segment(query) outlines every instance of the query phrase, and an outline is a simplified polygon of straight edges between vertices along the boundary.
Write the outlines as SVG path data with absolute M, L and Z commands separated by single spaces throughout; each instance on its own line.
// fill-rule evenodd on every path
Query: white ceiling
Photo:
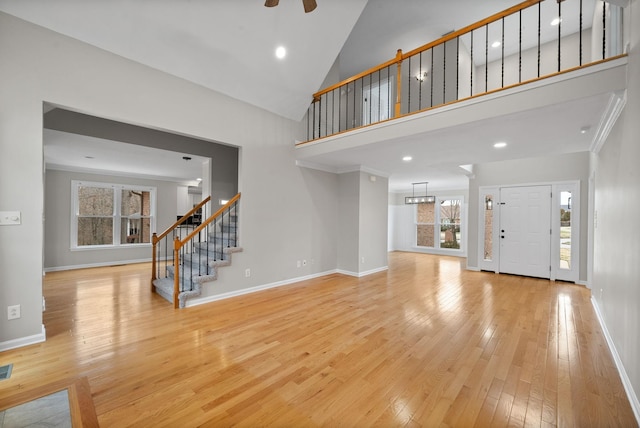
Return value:
M 494 0 L 487 2 L 472 0 L 439 1 L 433 0 L 358 0 L 319 0 L 316 11 L 305 15 L 300 0 L 281 0 L 278 7 L 266 8 L 260 0 L 0 0 L 0 10 L 69 36 L 295 120 L 300 120 L 304 115 L 314 92 L 318 90 L 337 58 L 340 77 L 344 78 L 392 58 L 399 47 L 406 52 L 453 30 L 458 29 L 519 3 L 515 0 Z M 434 181 L 443 187 L 456 188 L 466 187 L 467 177 L 457 165 L 589 149 L 587 144 L 574 135 L 553 146 L 540 145 L 539 141 L 556 141 L 587 122 L 579 118 L 589 117 L 597 124 L 596 113 L 586 104 L 578 103 L 570 108 L 549 109 L 511 118 L 510 126 L 491 126 L 490 122 L 469 124 L 387 143 L 379 143 L 363 149 L 349 149 L 313 160 L 338 168 L 347 164 L 364 166 L 389 173 L 391 190 L 406 190 L 411 181 Z M 75 149 L 64 145 L 58 135 L 52 142 L 51 154 L 58 150 L 68 153 L 50 162 L 63 162 Z M 499 139 L 513 140 L 517 135 L 527 135 L 501 152 L 487 146 Z M 547 119 L 558 124 L 546 130 L 534 128 L 522 132 L 527 123 L 538 123 Z M 286 46 L 289 55 L 283 60 L 275 59 L 274 52 L 278 45 Z M 415 160 L 409 164 L 398 161 L 404 152 L 411 152 Z M 471 146 L 481 136 L 484 145 Z M 181 173 L 175 172 L 170 176 L 179 177 Z M 91 148 L 106 147 L 101 143 Z M 594 0 L 583 0 L 592 5 Z

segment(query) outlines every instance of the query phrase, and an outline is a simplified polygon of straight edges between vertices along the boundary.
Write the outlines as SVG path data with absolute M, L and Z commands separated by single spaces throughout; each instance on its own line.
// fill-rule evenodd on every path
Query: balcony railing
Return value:
M 306 115 L 307 132 L 306 141 L 298 145 L 358 128 L 364 127 L 523 84 L 612 59 L 624 54 L 622 26 L 623 10 L 618 6 L 598 0 L 528 0 L 465 28 L 450 33 L 437 40 L 406 53 L 399 50 L 395 57 L 386 62 L 316 93 Z

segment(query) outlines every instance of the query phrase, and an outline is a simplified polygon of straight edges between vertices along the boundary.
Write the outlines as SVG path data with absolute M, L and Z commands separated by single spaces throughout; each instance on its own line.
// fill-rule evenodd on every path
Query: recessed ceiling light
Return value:
M 562 19 L 557 17 L 551 21 L 550 25 L 555 26 L 559 25 L 562 21 Z
M 498 142 L 493 145 L 495 149 L 496 148 L 503 148 L 507 146 L 507 143 L 505 142 Z
M 501 42 L 499 41 L 494 41 L 491 46 L 494 48 L 496 48 L 500 46 L 501 44 Z
M 586 134 L 590 129 L 590 126 L 584 126 L 580 129 L 580 133 L 582 134 Z
M 403 161 L 408 162 L 412 160 L 412 156 L 404 156 L 402 159 Z
M 276 57 L 280 59 L 283 59 L 286 55 L 286 50 L 283 46 L 279 46 L 276 50 L 275 53 Z

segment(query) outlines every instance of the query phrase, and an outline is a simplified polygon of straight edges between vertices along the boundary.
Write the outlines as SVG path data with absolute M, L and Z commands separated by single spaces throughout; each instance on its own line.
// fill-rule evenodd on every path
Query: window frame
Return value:
M 436 196 L 434 205 L 440 209 L 434 207 L 434 223 L 418 223 L 418 203 L 414 211 L 414 248 L 427 252 L 454 253 L 465 253 L 466 239 L 466 220 L 465 199 L 463 195 L 456 195 L 452 196 Z M 440 236 L 440 230 L 443 224 L 442 219 L 441 208 L 442 202 L 449 200 L 460 200 L 459 226 L 460 230 L 459 248 L 451 248 L 441 247 Z M 418 241 L 417 230 L 419 225 L 423 225 L 432 226 L 434 234 L 434 247 L 419 246 Z
M 80 251 L 125 248 L 146 247 L 152 246 L 151 242 L 130 243 L 122 242 L 121 238 L 122 224 L 127 222 L 132 217 L 129 215 L 123 215 L 121 206 L 122 202 L 122 192 L 126 190 L 141 192 L 149 192 L 150 199 L 149 204 L 150 215 L 137 217 L 141 219 L 149 218 L 150 236 L 156 229 L 156 221 L 157 217 L 156 206 L 157 188 L 153 186 L 85 181 L 83 180 L 72 180 L 71 184 L 70 249 L 73 251 Z M 92 245 L 78 245 L 78 220 L 88 216 L 81 216 L 80 212 L 79 189 L 83 187 L 107 188 L 113 190 L 113 211 L 110 217 L 113 219 L 112 228 L 112 244 Z M 102 218 L 109 218 L 109 216 L 95 216 Z

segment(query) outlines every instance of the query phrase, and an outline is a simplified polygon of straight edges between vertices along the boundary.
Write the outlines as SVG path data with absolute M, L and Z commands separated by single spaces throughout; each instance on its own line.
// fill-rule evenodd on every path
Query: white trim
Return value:
M 44 268 L 44 273 L 50 272 L 71 270 L 89 268 L 110 266 L 125 265 L 131 264 L 151 262 L 153 260 L 150 258 L 146 259 L 127 260 L 117 261 L 112 261 L 86 264 L 76 265 L 60 266 Z
M 620 115 L 627 101 L 627 92 L 625 90 L 611 94 L 610 98 L 604 113 L 596 131 L 590 147 L 590 151 L 596 154 L 598 154 L 608 137 L 608 136 Z
M 480 268 L 473 266 L 466 266 L 466 270 L 472 271 L 475 272 L 480 272 L 481 270 Z
M 592 296 L 591 301 L 599 323 L 601 327 L 619 373 L 626 393 L 638 424 L 640 425 L 640 402 L 633 388 L 633 386 L 627 374 L 621 359 L 618 353 L 613 340 L 609 333 L 598 305 L 594 297 Z
M 296 160 L 295 163 L 296 166 L 305 168 L 318 170 L 331 173 L 337 174 L 341 174 L 353 172 L 362 172 L 371 174 L 386 178 L 390 178 L 390 173 L 360 165 L 354 165 L 339 167 L 328 165 L 302 160 Z
M 377 268 L 370 270 L 362 272 L 354 272 L 337 269 L 336 272 L 341 274 L 356 277 L 358 278 L 363 277 L 372 274 L 388 270 L 388 266 L 382 266 L 384 267 Z
M 271 283 L 234 291 L 219 294 L 195 299 L 190 299 L 186 301 L 185 307 L 189 307 L 196 306 L 233 297 L 236 297 L 286 285 L 316 278 L 339 272 L 336 270 L 331 270 L 309 275 Z
M 43 324 L 41 333 L 37 334 L 16 339 L 9 340 L 4 342 L 0 342 L 0 352 L 6 351 L 8 350 L 26 346 L 39 343 L 46 341 L 46 330 Z

